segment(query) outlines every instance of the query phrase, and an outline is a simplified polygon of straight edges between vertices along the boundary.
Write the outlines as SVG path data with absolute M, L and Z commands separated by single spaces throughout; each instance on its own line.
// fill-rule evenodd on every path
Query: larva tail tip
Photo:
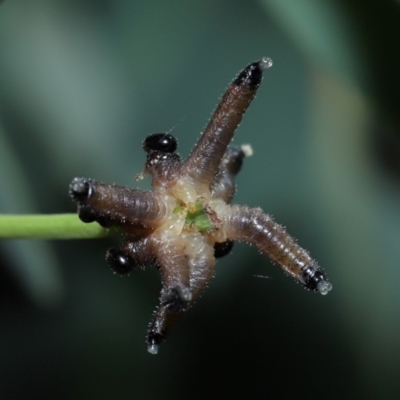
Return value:
M 159 346 L 155 344 L 150 344 L 147 349 L 150 354 L 156 355 L 158 352 Z
M 244 154 L 246 158 L 252 156 L 253 154 L 253 149 L 251 145 L 249 144 L 242 144 L 240 147 Z
M 69 189 L 70 194 L 74 201 L 80 202 L 88 198 L 92 193 L 92 191 L 89 180 L 85 178 L 81 177 L 77 177 L 72 180 Z
M 327 281 L 323 280 L 319 282 L 318 282 L 317 286 L 317 290 L 323 295 L 329 294 L 328 293 L 331 289 L 332 291 L 332 287 L 333 287 L 331 283 Z
M 264 70 L 268 68 L 272 67 L 273 63 L 272 59 L 267 57 L 263 57 L 259 62 L 259 66 L 261 70 Z

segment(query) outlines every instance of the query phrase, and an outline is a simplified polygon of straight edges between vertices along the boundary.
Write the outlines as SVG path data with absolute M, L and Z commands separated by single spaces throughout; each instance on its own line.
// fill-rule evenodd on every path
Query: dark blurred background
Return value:
M 228 82 L 248 63 L 267 55 L 275 61 L 236 135 L 235 144 L 251 143 L 256 153 L 246 161 L 238 180 L 237 203 L 259 206 L 276 218 L 323 265 L 334 287 L 327 297 L 304 291 L 254 248 L 237 243 L 231 256 L 221 259 L 210 287 L 154 357 L 146 352 L 145 333 L 158 299 L 160 279 L 153 267 L 124 279 L 110 273 L 103 256 L 114 240 L 60 241 L 1 241 L 0 254 L 0 399 L 206 399 L 229 398 L 280 399 L 396 399 L 400 392 L 400 203 L 400 76 L 400 1 L 390 0 L 308 0 L 210 1 L 63 0 L 5 1 L 0 5 L 0 213 L 55 213 L 76 211 L 67 193 L 70 180 L 78 175 L 137 187 L 134 176 L 143 169 L 145 156 L 140 143 L 150 133 L 171 130 L 179 139 L 181 155 L 188 155 Z M 148 180 L 138 186 L 149 188 Z

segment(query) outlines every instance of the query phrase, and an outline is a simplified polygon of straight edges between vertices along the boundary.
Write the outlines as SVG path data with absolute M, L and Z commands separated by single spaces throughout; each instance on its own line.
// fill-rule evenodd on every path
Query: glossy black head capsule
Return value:
M 134 266 L 132 261 L 125 252 L 120 249 L 114 248 L 110 248 L 106 254 L 106 260 L 110 268 L 116 273 L 123 275 L 129 274 L 132 270 Z
M 215 258 L 220 258 L 225 256 L 229 254 L 231 251 L 233 247 L 234 242 L 232 240 L 228 240 L 224 242 L 216 242 L 214 245 L 214 254 Z
M 262 81 L 262 72 L 267 68 L 272 67 L 272 60 L 265 57 L 260 60 L 252 63 L 249 65 L 242 71 L 238 74 L 233 83 L 237 85 L 243 85 L 248 87 L 252 89 L 257 89 Z
M 151 151 L 156 151 L 168 153 L 174 153 L 177 148 L 177 139 L 170 134 L 164 133 L 156 133 L 146 137 L 146 138 L 143 142 L 143 148 L 147 153 Z

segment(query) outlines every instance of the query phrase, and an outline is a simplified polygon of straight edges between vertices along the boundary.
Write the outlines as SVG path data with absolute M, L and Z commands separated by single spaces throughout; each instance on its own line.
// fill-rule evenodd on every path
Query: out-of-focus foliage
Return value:
M 304 291 L 253 249 L 237 243 L 232 256 L 219 261 L 216 277 L 208 291 L 155 356 L 147 355 L 143 337 L 160 289 L 158 273 L 152 269 L 121 279 L 107 270 L 103 257 L 112 240 L 60 242 L 2 242 L 1 253 L 0 339 L 2 344 L 0 398 L 116 398 L 120 399 L 257 398 L 395 398 L 399 391 L 400 349 L 397 342 L 400 335 L 400 201 L 400 122 L 399 118 L 400 4 L 389 0 L 356 2 L 347 0 L 171 1 L 19 0 L 0 4 L 0 213 L 69 213 L 75 209 L 67 194 L 68 184 L 75 175 L 135 186 L 134 177 L 145 165 L 141 142 L 149 133 L 171 130 L 179 139 L 179 150 L 184 157 L 189 152 L 226 85 L 240 69 L 253 60 L 269 55 L 275 62 L 235 137 L 235 144 L 251 143 L 256 153 L 246 161 L 238 180 L 237 203 L 259 206 L 276 217 L 325 268 L 335 288 L 326 298 Z M 259 279 L 252 275 L 268 275 L 274 279 Z

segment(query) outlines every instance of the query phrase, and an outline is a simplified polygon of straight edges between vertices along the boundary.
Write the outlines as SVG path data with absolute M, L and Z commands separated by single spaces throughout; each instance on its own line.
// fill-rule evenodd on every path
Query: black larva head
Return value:
M 175 137 L 169 134 L 165 133 L 158 133 L 147 136 L 143 143 L 143 149 L 147 152 L 154 151 L 158 151 L 168 153 L 174 153 L 177 148 L 177 141 Z
M 95 221 L 98 220 L 98 215 L 90 206 L 83 204 L 79 204 L 78 207 L 78 216 L 81 220 L 82 222 L 86 223 L 90 223 Z
M 226 240 L 228 241 L 218 243 L 217 241 L 214 245 L 214 257 L 216 258 L 220 258 L 225 256 L 229 254 L 231 251 L 233 247 L 234 242 L 230 240 Z
M 82 177 L 77 177 L 72 180 L 72 181 L 70 185 L 70 194 L 73 199 L 77 202 L 83 201 L 84 200 L 88 198 L 92 194 L 92 190 L 90 182 L 91 181 L 87 179 Z
M 115 248 L 110 248 L 106 254 L 106 260 L 110 268 L 115 272 L 119 274 L 124 275 L 128 274 L 132 271 L 133 267 L 133 263 L 130 258 L 126 254 L 126 253 L 119 249 Z

